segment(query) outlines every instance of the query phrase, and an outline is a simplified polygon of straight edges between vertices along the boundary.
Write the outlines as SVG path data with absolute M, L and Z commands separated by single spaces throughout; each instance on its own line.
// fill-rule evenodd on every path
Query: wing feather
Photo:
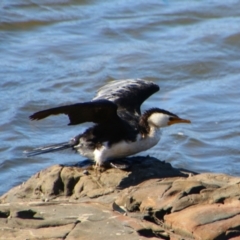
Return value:
M 152 82 L 140 79 L 128 79 L 122 80 L 113 81 L 104 86 L 98 90 L 96 97 L 93 98 L 93 100 L 106 99 L 115 103 L 118 107 L 118 111 L 125 110 L 133 114 L 141 115 L 140 107 L 142 103 L 154 93 L 160 89 L 159 86 Z
M 31 120 L 39 120 L 43 119 L 52 115 L 64 114 L 68 115 L 70 121 L 68 125 L 74 125 L 86 122 L 102 123 L 106 123 L 115 119 L 118 118 L 117 111 L 117 107 L 114 103 L 107 100 L 99 100 L 95 101 L 82 103 L 79 103 L 71 105 L 62 106 L 54 108 L 52 108 L 37 112 L 33 114 L 29 117 Z

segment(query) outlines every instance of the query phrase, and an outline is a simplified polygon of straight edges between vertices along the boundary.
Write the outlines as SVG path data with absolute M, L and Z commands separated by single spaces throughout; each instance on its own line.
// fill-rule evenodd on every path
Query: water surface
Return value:
M 32 112 L 59 105 L 91 100 L 97 88 L 113 80 L 131 78 L 143 78 L 151 80 L 160 85 L 161 91 L 150 98 L 143 106 L 143 110 L 152 106 L 164 108 L 192 121 L 190 125 L 179 124 L 163 130 L 161 142 L 156 146 L 140 155 L 149 155 L 168 162 L 175 166 L 199 172 L 220 172 L 240 176 L 240 86 L 239 82 L 240 74 L 240 2 L 231 0 L 226 2 L 214 1 L 166 1 L 142 0 L 138 1 L 128 0 L 114 1 L 46 0 L 42 1 L 26 0 L 5 0 L 0 3 L 0 107 L 1 114 L 0 123 L 1 136 L 0 181 L 1 181 L 0 194 L 28 179 L 34 173 L 54 164 L 69 163 L 83 160 L 81 156 L 68 152 L 62 152 L 28 158 L 22 154 L 23 150 L 38 146 L 67 140 L 84 130 L 87 124 L 69 127 L 65 116 L 54 117 L 38 122 L 30 122 L 28 117 Z

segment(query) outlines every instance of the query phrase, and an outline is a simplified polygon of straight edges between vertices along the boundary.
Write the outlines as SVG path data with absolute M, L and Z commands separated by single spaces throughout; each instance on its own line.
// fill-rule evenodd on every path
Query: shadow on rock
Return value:
M 154 179 L 174 177 L 187 177 L 191 174 L 196 174 L 196 173 L 185 170 L 180 170 L 176 168 L 173 168 L 170 163 L 168 163 L 164 162 L 152 157 L 131 157 L 133 158 L 128 158 L 131 162 L 131 164 L 128 170 L 129 171 L 129 175 L 125 178 L 123 178 L 118 187 L 121 189 L 127 188 L 128 187 L 137 185 L 147 180 Z

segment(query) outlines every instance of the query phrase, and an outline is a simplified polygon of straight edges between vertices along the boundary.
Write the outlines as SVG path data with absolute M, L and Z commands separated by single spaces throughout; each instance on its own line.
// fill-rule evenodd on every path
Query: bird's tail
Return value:
M 29 157 L 46 153 L 58 151 L 67 149 L 72 148 L 73 148 L 73 144 L 70 140 L 70 142 L 66 142 L 55 144 L 39 147 L 29 151 L 24 151 L 24 155 L 25 153 L 27 157 Z

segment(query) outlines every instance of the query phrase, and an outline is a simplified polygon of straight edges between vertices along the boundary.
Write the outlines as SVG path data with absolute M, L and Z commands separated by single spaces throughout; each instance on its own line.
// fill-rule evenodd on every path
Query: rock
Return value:
M 33 176 L 23 184 L 12 189 L 0 198 L 0 239 L 84 239 L 88 240 L 93 239 L 177 239 L 237 239 L 240 235 L 240 178 L 228 176 L 223 174 L 214 174 L 210 173 L 200 174 L 193 173 L 189 171 L 176 169 L 169 164 L 150 157 L 134 157 L 127 160 L 132 162 L 129 168 L 119 169 L 107 167 L 104 171 L 96 171 L 90 164 L 86 167 L 56 165 L 41 171 Z

